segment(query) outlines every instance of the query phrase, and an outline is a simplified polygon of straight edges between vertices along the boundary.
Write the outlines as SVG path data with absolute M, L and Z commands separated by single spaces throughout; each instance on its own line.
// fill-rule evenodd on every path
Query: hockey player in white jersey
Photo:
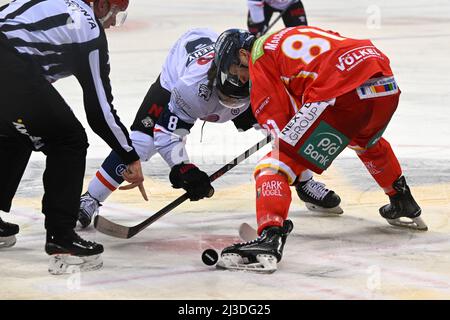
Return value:
M 264 34 L 267 30 L 270 21 L 274 12 L 279 12 L 286 27 L 291 27 L 303 25 L 307 25 L 307 20 L 305 10 L 301 0 L 247 0 L 248 11 L 247 20 L 248 31 L 256 36 Z
M 88 140 L 84 129 L 70 108 L 52 84 L 59 79 L 72 75 L 76 77 L 83 90 L 84 105 L 89 125 L 123 160 L 126 167 L 124 178 L 131 183 L 127 188 L 138 186 L 145 195 L 142 185 L 143 177 L 139 157 L 124 126 L 117 115 L 112 103 L 113 98 L 109 77 L 110 70 L 107 41 L 104 29 L 120 23 L 118 16 L 128 8 L 128 0 L 16 0 L 0 8 L 0 145 L 0 166 L 3 170 L 0 188 L 0 210 L 8 212 L 32 151 L 41 151 L 47 156 L 43 182 L 45 192 L 42 202 L 42 211 L 45 216 L 46 239 L 45 250 L 51 257 L 50 272 L 56 274 L 71 272 L 71 266 L 81 270 L 99 269 L 102 265 L 101 256 L 103 245 L 82 239 L 74 230 L 77 222 L 80 196 L 82 189 Z M 17 225 L 4 222 L 0 218 L 0 247 L 12 246 L 19 229 Z
M 239 130 L 251 129 L 256 122 L 249 106 L 249 94 L 248 79 L 240 79 L 246 86 L 236 86 L 229 82 L 220 80 L 221 70 L 217 70 L 214 58 L 214 44 L 218 36 L 214 31 L 207 29 L 193 29 L 181 36 L 170 50 L 158 79 L 152 84 L 139 109 L 131 129 L 131 139 L 142 161 L 147 161 L 158 152 L 171 168 L 169 179 L 173 187 L 185 189 L 192 202 L 212 195 L 214 190 L 207 174 L 190 162 L 185 147 L 186 137 L 194 124 L 199 119 L 211 122 L 223 123 L 232 120 Z M 91 222 L 93 215 L 97 213 L 101 204 L 123 181 L 122 172 L 124 167 L 121 158 L 116 152 L 112 151 L 90 182 L 86 193 L 81 197 L 80 204 L 79 221 L 83 227 L 87 227 Z M 314 202 L 319 209 L 326 210 L 334 209 L 338 213 L 342 212 L 339 206 L 340 199 L 333 191 L 326 189 L 323 185 L 311 179 L 311 172 L 305 172 L 302 187 L 298 189 L 309 202 Z

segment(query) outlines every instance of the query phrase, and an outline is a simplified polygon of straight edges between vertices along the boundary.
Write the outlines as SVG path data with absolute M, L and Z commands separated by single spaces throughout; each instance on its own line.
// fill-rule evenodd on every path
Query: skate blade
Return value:
M 242 223 L 239 228 L 239 234 L 240 238 L 245 242 L 248 242 L 257 238 L 257 233 L 256 229 L 251 226 L 247 223 Z
M 13 234 L 13 236 L 5 237 L 0 238 L 0 248 L 8 248 L 13 246 L 16 242 L 16 238 Z
M 402 220 L 402 218 L 392 219 L 385 219 L 389 222 L 388 223 L 394 226 L 405 228 L 414 229 L 412 230 L 427 231 L 428 227 L 420 216 L 415 218 L 404 218 L 409 220 Z
M 221 256 L 221 260 L 216 264 L 216 268 L 218 269 L 234 271 L 245 271 L 249 272 L 269 274 L 274 273 L 277 269 L 277 259 L 272 255 L 267 255 L 261 254 L 257 255 L 258 262 L 252 263 L 248 263 L 247 259 L 243 259 L 240 255 L 236 254 L 225 254 Z
M 97 270 L 103 266 L 103 262 L 100 254 L 96 255 L 81 257 L 71 255 L 67 254 L 55 254 L 50 257 L 48 272 L 53 275 L 71 274 L 81 272 Z
M 325 208 L 311 203 L 305 202 L 305 204 L 308 210 L 316 212 L 326 213 L 337 214 L 343 214 L 343 210 L 342 209 L 339 205 L 335 207 L 331 208 Z

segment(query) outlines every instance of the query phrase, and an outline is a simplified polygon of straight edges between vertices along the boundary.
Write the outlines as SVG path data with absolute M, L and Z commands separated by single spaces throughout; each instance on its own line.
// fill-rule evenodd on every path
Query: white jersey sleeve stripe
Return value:
M 97 95 L 105 120 L 109 127 L 111 131 L 119 142 L 123 149 L 128 152 L 134 149 L 128 143 L 127 137 L 122 130 L 117 124 L 114 116 L 111 111 L 111 107 L 108 101 L 100 75 L 100 63 L 99 52 L 100 51 L 96 50 L 89 53 L 89 63 L 94 84 Z

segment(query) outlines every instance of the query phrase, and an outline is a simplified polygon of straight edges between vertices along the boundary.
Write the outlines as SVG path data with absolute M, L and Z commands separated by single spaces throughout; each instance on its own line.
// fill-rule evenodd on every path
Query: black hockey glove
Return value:
M 193 164 L 188 164 L 182 163 L 172 167 L 169 177 L 171 183 L 174 188 L 182 188 L 186 190 L 189 198 L 192 201 L 197 201 L 205 197 L 210 198 L 214 193 L 214 189 L 211 185 L 208 175 Z

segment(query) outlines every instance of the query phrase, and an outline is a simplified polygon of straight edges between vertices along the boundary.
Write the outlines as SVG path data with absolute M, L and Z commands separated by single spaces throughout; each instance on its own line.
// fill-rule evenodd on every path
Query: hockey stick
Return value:
M 94 225 L 97 230 L 103 233 L 117 238 L 128 239 L 132 237 L 156 221 L 175 208 L 188 199 L 187 192 L 142 222 L 134 226 L 130 227 L 120 225 L 109 220 L 102 216 L 97 215 L 94 220 Z M 272 139 L 271 135 L 268 135 L 262 140 L 232 160 L 214 173 L 209 176 L 211 183 L 217 179 L 259 150 L 264 146 L 269 143 Z

